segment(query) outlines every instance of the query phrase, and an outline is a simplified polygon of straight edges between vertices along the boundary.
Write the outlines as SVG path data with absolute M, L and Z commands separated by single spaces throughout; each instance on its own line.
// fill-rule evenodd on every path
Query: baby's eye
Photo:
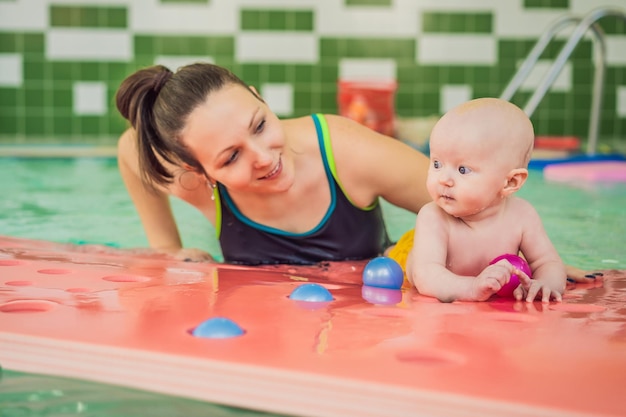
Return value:
M 265 122 L 266 124 L 265 119 L 263 119 L 256 128 L 255 134 L 256 133 L 260 133 L 264 130 Z
M 433 160 L 433 166 L 436 170 L 437 169 L 441 168 L 441 163 L 439 161 L 435 160 L 434 162 Z
M 463 166 L 460 166 L 458 170 L 460 174 L 467 174 L 471 172 L 471 169 L 467 167 Z

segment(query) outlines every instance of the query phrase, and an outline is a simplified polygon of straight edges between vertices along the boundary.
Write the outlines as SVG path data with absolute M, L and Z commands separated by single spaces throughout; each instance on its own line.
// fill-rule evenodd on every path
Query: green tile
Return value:
M 563 9 L 569 9 L 569 0 L 524 0 L 523 5 L 524 8 L 542 8 Z
M 208 38 L 205 36 L 157 36 L 153 38 L 145 37 L 135 37 L 136 56 L 151 55 L 197 55 L 206 56 L 227 55 L 231 56 L 234 55 L 234 37 L 228 37 Z
M 343 45 L 343 40 L 334 38 L 320 38 L 319 42 L 320 56 L 327 58 L 334 57 L 338 57 L 342 55 Z
M 387 7 L 392 5 L 392 0 L 345 0 L 345 5 L 348 6 L 387 6 Z
M 76 79 L 76 75 L 78 74 L 78 64 L 73 63 L 69 62 L 51 62 L 51 74 L 54 80 L 66 80 L 70 81 Z
M 288 79 L 287 74 L 287 65 L 283 64 L 271 64 L 267 66 L 267 74 L 266 81 L 272 83 L 280 83 L 293 81 Z
M 78 71 L 77 76 L 79 81 L 103 81 L 103 77 L 106 70 L 104 71 L 101 69 L 106 67 L 104 64 L 95 62 L 79 62 L 74 64 L 76 65 Z
M 209 55 L 210 47 L 210 40 L 204 36 L 199 37 L 191 37 L 184 42 L 186 54 L 191 55 L 201 55 L 199 56 Z
M 40 60 L 34 60 L 26 58 L 23 63 L 23 70 L 24 82 L 28 83 L 35 80 L 42 80 L 46 78 L 46 68 L 48 64 Z
M 598 21 L 598 23 L 602 28 L 607 35 L 626 35 L 626 22 L 622 19 L 618 17 L 614 16 L 608 16 Z
M 120 8 L 107 8 L 105 14 L 107 23 L 107 27 L 116 28 L 127 28 L 128 26 L 127 9 L 119 7 Z
M 24 103 L 27 108 L 38 107 L 43 108 L 46 104 L 44 100 L 45 93 L 45 89 L 41 88 L 34 88 L 27 85 L 24 89 Z
M 118 115 L 113 115 L 108 118 L 106 122 L 109 132 L 115 136 L 121 135 L 129 126 L 127 121 Z
M 40 136 L 46 134 L 45 125 L 45 121 L 43 117 L 41 117 L 41 109 L 38 109 L 38 112 L 31 109 L 25 119 L 24 134 L 29 135 Z
M 241 30 L 246 31 L 313 31 L 313 26 L 314 16 L 312 11 L 302 10 L 276 10 L 242 9 L 240 12 L 240 18 Z
M 19 39 L 21 40 L 21 48 L 24 53 L 32 53 L 43 54 L 45 49 L 45 39 L 43 34 L 39 33 L 25 33 L 20 35 Z
M 19 35 L 14 33 L 0 33 L 0 53 L 10 53 L 21 52 L 21 45 L 19 45 L 18 39 Z
M 55 109 L 59 109 L 63 108 L 70 109 L 72 108 L 73 97 L 73 93 L 71 89 L 54 88 L 51 93 L 52 97 L 52 103 Z
M 210 39 L 209 50 L 210 54 L 217 56 L 223 55 L 228 56 L 234 56 L 235 50 L 235 39 L 231 36 L 226 37 L 215 37 Z
M 295 12 L 291 11 L 293 12 L 289 12 L 288 27 L 289 30 L 312 31 L 314 30 L 314 12 Z
M 241 71 L 238 75 L 247 83 L 254 85 L 258 85 L 261 80 L 261 76 L 262 72 L 261 65 L 257 64 L 245 64 L 241 66 Z
M 62 136 L 70 136 L 74 131 L 74 124 L 76 119 L 74 117 L 66 116 L 55 116 L 53 125 L 52 130 L 53 135 Z
M 6 114 L 5 110 L 0 108 L 0 135 L 14 135 L 19 132 L 18 127 L 18 119 L 14 115 Z
M 338 57 L 359 58 L 391 58 L 413 56 L 415 48 L 415 40 L 391 39 L 358 38 L 360 39 L 346 39 L 338 43 L 336 47 Z M 329 56 L 324 53 L 323 56 Z M 324 49 L 322 52 L 326 52 Z
M 397 80 L 399 85 L 403 85 L 408 86 L 414 84 L 420 83 L 423 81 L 419 78 L 419 74 L 416 68 L 415 62 L 411 62 L 407 60 L 400 60 L 397 64 L 396 71 Z
M 294 91 L 294 105 L 299 107 L 301 109 L 305 109 L 303 110 L 308 111 L 311 109 L 310 104 L 313 100 L 311 91 L 303 90 L 296 85 L 296 91 Z
M 127 27 L 127 9 L 124 7 L 111 7 L 50 5 L 50 27 L 57 27 L 109 28 L 123 29 Z
M 287 30 L 287 13 L 284 11 L 270 10 L 261 14 L 265 16 L 262 20 L 265 26 L 266 27 L 259 28 L 259 30 L 279 31 L 283 31 Z
M 98 135 L 100 131 L 101 119 L 99 116 L 82 116 L 79 118 L 80 122 L 79 129 L 80 134 L 87 135 Z
M 332 91 L 322 91 L 320 94 L 320 111 L 326 113 L 337 113 L 337 98 L 336 91 Z
M 164 37 L 157 37 L 155 41 L 155 54 L 162 55 L 181 55 L 181 48 L 184 48 L 185 43 L 181 37 Z
M 155 38 L 151 36 L 141 35 L 134 35 L 134 51 L 136 55 L 153 54 L 155 50 Z
M 260 16 L 260 12 L 256 10 L 248 10 L 244 9 L 240 11 L 240 30 L 256 30 L 259 26 Z
M 182 4 L 209 4 L 210 0 L 158 0 L 162 3 L 166 3 L 169 4 L 173 3 Z
M 482 33 L 489 34 L 493 32 L 493 13 L 459 13 L 437 12 L 424 12 L 422 15 L 422 29 L 424 33 Z
M 294 82 L 298 83 L 302 83 L 311 82 L 313 79 L 313 69 L 311 65 L 299 64 L 293 65 L 294 71 Z M 296 101 L 298 100 L 293 100 Z
M 336 62 L 334 62 L 327 64 L 322 64 L 319 70 L 319 81 L 323 83 L 336 83 L 339 77 L 339 70 L 338 66 Z
M 0 87 L 0 108 L 13 107 L 18 104 L 18 95 L 21 89 L 5 87 Z

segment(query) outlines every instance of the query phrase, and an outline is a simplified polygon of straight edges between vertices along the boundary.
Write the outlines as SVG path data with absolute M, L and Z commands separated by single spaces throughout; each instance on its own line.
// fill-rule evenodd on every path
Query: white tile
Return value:
M 5 53 L 0 53 L 0 86 L 7 87 L 18 87 L 22 86 L 23 80 L 23 58 L 21 54 Z
M 73 112 L 77 115 L 103 115 L 107 113 L 107 86 L 105 82 L 75 82 L 73 86 Z
M 160 55 L 155 57 L 154 65 L 163 65 L 175 72 L 179 68 L 186 65 L 200 62 L 211 63 L 215 63 L 213 57 L 207 56 L 180 56 Z
M 471 86 L 467 85 L 443 85 L 440 94 L 440 113 L 443 114 L 460 104 L 465 102 L 471 100 L 473 92 Z
M 620 36 L 606 36 L 606 59 L 607 65 L 612 66 L 626 66 L 626 36 L 622 35 Z
M 616 95 L 617 96 L 616 111 L 617 116 L 622 118 L 626 118 L 626 85 L 621 85 L 623 86 L 617 86 L 617 90 Z
M 129 3 L 129 28 L 138 33 L 151 35 L 158 34 L 187 35 L 201 35 L 205 34 L 220 35 L 229 35 L 239 30 L 239 3 L 231 0 L 211 0 L 206 3 L 162 3 L 157 0 L 134 0 Z
M 236 36 L 235 53 L 238 62 L 258 62 L 267 63 L 274 62 L 278 63 L 282 62 L 287 63 L 317 63 L 319 56 L 317 38 L 310 34 L 283 32 L 277 34 L 265 32 L 246 32 Z
M 293 85 L 286 83 L 268 83 L 262 85 L 260 93 L 263 98 L 267 103 L 273 112 L 280 116 L 290 116 L 293 112 Z
M 497 43 L 495 39 L 488 35 L 469 35 L 424 35 L 419 38 L 416 46 L 417 50 L 416 56 L 418 64 L 425 65 L 494 65 L 497 61 Z
M 45 30 L 49 24 L 49 10 L 48 1 L 40 0 L 18 0 L 14 1 L 0 1 L 0 27 L 2 31 L 8 31 L 15 30 L 24 31 L 26 30 L 41 31 Z
M 413 0 L 409 1 L 393 1 L 391 7 L 359 6 L 345 6 L 344 1 L 330 0 L 319 1 L 317 9 L 315 27 L 318 34 L 325 36 L 345 36 L 367 38 L 412 37 L 416 35 L 419 22 L 417 7 L 419 3 Z
M 588 13 L 599 8 L 604 8 L 619 9 L 626 12 L 625 9 L 626 5 L 624 0 L 602 0 L 601 3 L 597 0 L 570 0 L 570 10 L 575 13 L 583 15 Z
M 515 38 L 538 38 L 566 14 L 561 9 L 523 9 L 521 5 L 513 6 L 510 1 L 506 1 L 507 7 L 499 10 L 494 13 L 494 34 L 500 37 Z M 573 22 L 562 28 L 562 30 L 556 34 L 555 38 L 560 39 L 567 38 L 571 33 L 577 22 Z
M 115 30 L 81 29 L 53 29 L 48 32 L 45 37 L 45 53 L 47 59 L 56 60 L 84 60 L 107 61 L 130 61 L 133 57 L 133 46 L 131 34 L 125 31 Z
M 364 59 L 342 58 L 339 63 L 339 78 L 342 80 L 353 80 L 357 81 L 366 80 L 384 80 L 382 81 L 396 80 L 396 74 L 397 66 L 395 60 L 391 59 L 370 59 L 362 58 Z

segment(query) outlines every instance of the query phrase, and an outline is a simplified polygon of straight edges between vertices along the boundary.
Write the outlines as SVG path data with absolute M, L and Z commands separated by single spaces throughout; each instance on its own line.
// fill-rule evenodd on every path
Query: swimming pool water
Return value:
M 128 388 L 73 379 L 9 371 L 0 371 L 0 417 L 55 417 L 78 416 L 101 417 L 171 417 L 175 416 L 194 417 L 270 417 L 279 415 L 173 396 L 153 393 Z
M 25 158 L 0 158 L 0 176 L 3 180 L 0 186 L 3 197 L 0 201 L 0 233 L 5 235 L 67 243 L 93 243 L 125 248 L 147 247 L 147 242 L 139 220 L 118 173 L 116 160 L 112 158 L 33 159 Z M 566 263 L 587 269 L 626 269 L 624 250 L 626 246 L 626 184 L 565 185 L 545 182 L 540 171 L 532 170 L 527 183 L 518 195 L 530 201 L 538 209 L 548 233 Z M 202 248 L 220 257 L 219 248 L 212 226 L 194 209 L 174 198 L 173 208 L 178 220 L 185 246 Z M 414 224 L 415 215 L 384 203 L 384 211 L 391 238 L 397 239 Z
M 101 244 L 125 248 L 143 247 L 147 244 L 140 223 L 119 176 L 115 160 L 103 158 L 49 159 L 0 158 L 1 197 L 0 202 L 0 234 L 60 242 Z M 528 182 L 519 194 L 533 203 L 541 215 L 547 230 L 565 262 L 586 269 L 625 269 L 626 224 L 624 218 L 626 199 L 626 185 L 568 186 L 544 182 L 540 171 L 532 171 Z M 171 415 L 260 416 L 268 414 L 106 385 L 62 378 L 0 370 L 0 403 L 5 407 L 0 415 L 58 416 L 68 415 L 117 416 Z M 198 212 L 175 199 L 173 205 L 186 246 L 199 247 L 214 253 L 219 253 L 213 229 Z M 384 210 L 390 233 L 394 239 L 413 226 L 415 215 L 385 204 Z

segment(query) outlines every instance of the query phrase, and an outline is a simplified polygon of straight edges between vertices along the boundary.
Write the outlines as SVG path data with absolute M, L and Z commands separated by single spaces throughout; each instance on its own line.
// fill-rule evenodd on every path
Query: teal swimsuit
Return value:
M 263 225 L 250 220 L 241 213 L 230 197 L 226 188 L 219 183 L 215 194 L 218 212 L 217 225 L 217 233 L 225 262 L 248 265 L 267 264 L 310 264 L 326 261 L 354 260 L 371 258 L 379 255 L 391 244 L 386 230 L 380 205 L 378 199 L 369 207 L 362 209 L 353 205 L 343 191 L 337 178 L 328 129 L 324 115 L 313 115 L 323 162 L 331 193 L 331 202 L 326 214 L 319 224 L 308 232 L 296 234 Z

